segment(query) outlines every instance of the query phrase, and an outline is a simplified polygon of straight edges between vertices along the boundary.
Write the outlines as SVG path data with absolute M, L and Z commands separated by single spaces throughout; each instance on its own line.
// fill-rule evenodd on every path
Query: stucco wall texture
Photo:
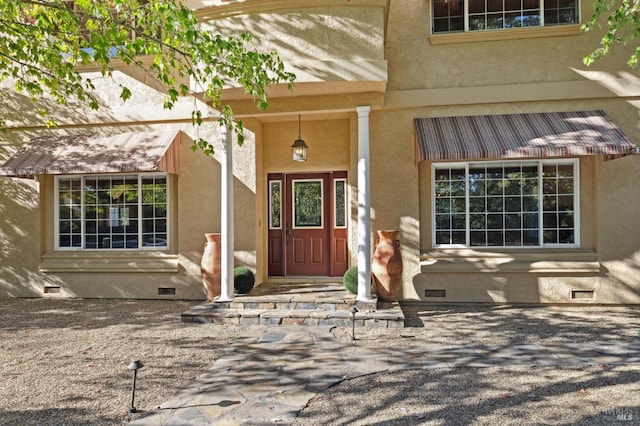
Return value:
M 292 93 L 281 87 L 271 89 L 270 108 L 264 113 L 248 106 L 243 92 L 231 88 L 225 96 L 239 112 L 249 134 L 243 147 L 234 147 L 236 264 L 249 265 L 256 273 L 258 283 L 267 280 L 267 173 L 347 170 L 351 207 L 349 222 L 351 259 L 355 263 L 358 140 L 356 106 L 370 104 L 370 173 L 372 230 L 399 229 L 404 271 L 401 299 L 435 302 L 538 303 L 640 303 L 640 186 L 635 182 L 640 173 L 640 155 L 605 162 L 599 157 L 580 157 L 580 247 L 572 250 L 475 250 L 471 259 L 464 250 L 439 250 L 432 248 L 431 187 L 431 162 L 416 162 L 413 118 L 426 117 L 588 110 L 603 109 L 637 146 L 640 142 L 640 76 L 625 65 L 626 49 L 617 47 L 611 56 L 590 67 L 583 66 L 582 57 L 598 46 L 598 34 L 582 34 L 576 25 L 557 35 L 533 29 L 515 38 L 473 39 L 462 33 L 447 43 L 430 34 L 430 0 L 404 0 L 300 1 L 257 0 L 216 2 L 200 13 L 213 29 L 223 34 L 252 33 L 256 47 L 275 49 L 298 78 Z M 137 273 L 133 270 L 108 273 L 39 273 L 42 254 L 51 251 L 51 180 L 0 179 L 0 296 L 175 298 L 202 299 L 204 295 L 199 279 L 199 264 L 205 232 L 218 232 L 220 224 L 220 157 L 208 158 L 182 143 L 182 173 L 176 177 L 172 195 L 175 210 L 171 253 L 179 258 L 178 271 L 171 273 Z M 169 127 L 182 129 L 192 137 L 205 136 L 219 142 L 219 131 L 213 122 L 197 133 L 188 122 L 189 106 L 170 112 L 160 112 L 161 93 L 141 84 L 132 103 L 121 104 L 108 80 L 101 89 L 104 107 L 98 112 L 59 110 L 60 120 L 72 127 L 49 131 L 40 124 L 29 104 L 14 94 L 11 109 L 25 112 L 11 115 L 8 132 L 0 145 L 0 162 L 36 135 L 97 129 L 104 133 Z M 310 149 L 307 163 L 291 162 L 290 144 L 298 137 L 298 116 L 301 120 L 301 135 Z M 581 22 L 591 14 L 590 2 L 581 1 Z M 45 285 L 61 286 L 60 294 L 42 294 Z M 158 295 L 161 287 L 176 288 L 175 296 Z M 445 297 L 430 297 L 428 290 L 444 291 Z M 480 270 L 480 265 L 504 265 Z

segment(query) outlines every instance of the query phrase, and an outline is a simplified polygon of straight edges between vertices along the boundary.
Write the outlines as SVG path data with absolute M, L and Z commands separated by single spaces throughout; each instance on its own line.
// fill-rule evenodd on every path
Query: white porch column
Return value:
M 221 274 L 221 294 L 215 301 L 223 302 L 233 300 L 234 294 L 234 203 L 233 191 L 232 143 L 232 133 L 229 126 L 222 127 L 222 146 L 223 144 L 221 163 Z
M 361 106 L 356 108 L 358 116 L 358 226 L 358 247 L 357 258 L 358 274 L 357 301 L 368 302 L 372 302 L 371 291 L 371 252 L 370 179 L 369 132 L 369 120 L 370 106 Z

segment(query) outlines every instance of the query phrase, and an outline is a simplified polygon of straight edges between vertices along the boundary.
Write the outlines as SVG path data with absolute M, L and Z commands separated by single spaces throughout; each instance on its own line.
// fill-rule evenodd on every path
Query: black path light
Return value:
M 134 405 L 135 392 L 137 375 L 137 370 L 143 367 L 144 366 L 140 360 L 136 359 L 134 359 L 127 367 L 128 369 L 133 370 L 134 373 L 132 389 L 132 393 L 131 404 L 129 408 L 129 413 L 135 413 L 138 411 L 137 410 Z
M 354 306 L 351 311 L 352 313 L 352 340 L 354 341 L 356 340 L 355 335 L 355 318 L 356 314 L 358 311 L 358 309 Z

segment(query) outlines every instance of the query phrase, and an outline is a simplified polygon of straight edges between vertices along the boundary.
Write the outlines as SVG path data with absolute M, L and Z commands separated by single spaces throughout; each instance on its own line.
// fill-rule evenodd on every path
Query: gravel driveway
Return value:
M 130 405 L 132 374 L 125 366 L 134 358 L 140 358 L 146 366 L 139 371 L 135 406 L 141 410 L 152 409 L 173 397 L 207 369 L 243 332 L 242 327 L 183 323 L 178 314 L 195 303 L 178 301 L 151 301 L 4 299 L 0 301 L 0 362 L 3 366 L 0 384 L 0 425 L 117 425 L 132 419 L 127 410 Z M 572 367 L 459 368 L 381 373 L 344 381 L 312 399 L 294 423 L 299 425 L 492 424 L 640 424 L 640 365 L 612 365 Z M 432 306 L 421 304 L 403 305 L 408 325 L 403 329 L 356 328 L 356 342 L 351 342 L 351 328 L 336 328 L 333 333 L 339 340 L 365 346 L 480 345 L 513 345 L 533 343 L 610 341 L 633 343 L 640 341 L 639 307 L 587 307 Z

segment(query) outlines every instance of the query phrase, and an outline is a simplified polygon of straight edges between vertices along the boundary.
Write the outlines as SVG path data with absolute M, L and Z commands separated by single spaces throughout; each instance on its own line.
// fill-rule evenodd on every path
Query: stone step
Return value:
M 384 303 L 374 297 L 370 303 L 356 302 L 356 296 L 347 292 L 342 284 L 329 282 L 315 283 L 267 282 L 254 287 L 249 294 L 235 295 L 231 302 L 211 302 L 195 306 L 182 314 L 182 321 L 199 323 L 288 325 L 293 324 L 306 325 L 362 326 L 404 328 L 404 315 L 398 302 Z M 356 311 L 354 324 L 353 311 L 354 307 Z
M 193 307 L 182 314 L 182 320 L 186 322 L 225 324 L 253 324 L 276 325 L 298 325 L 374 327 L 393 328 L 404 328 L 404 315 L 398 303 L 390 304 L 387 308 L 379 309 L 367 309 L 363 306 L 354 315 L 351 311 L 351 306 L 347 309 L 339 309 L 313 308 L 302 305 L 297 308 L 255 307 L 244 306 L 238 307 L 222 306 L 226 303 L 209 303 Z M 274 302 L 248 302 L 249 304 L 256 303 L 263 305 Z

